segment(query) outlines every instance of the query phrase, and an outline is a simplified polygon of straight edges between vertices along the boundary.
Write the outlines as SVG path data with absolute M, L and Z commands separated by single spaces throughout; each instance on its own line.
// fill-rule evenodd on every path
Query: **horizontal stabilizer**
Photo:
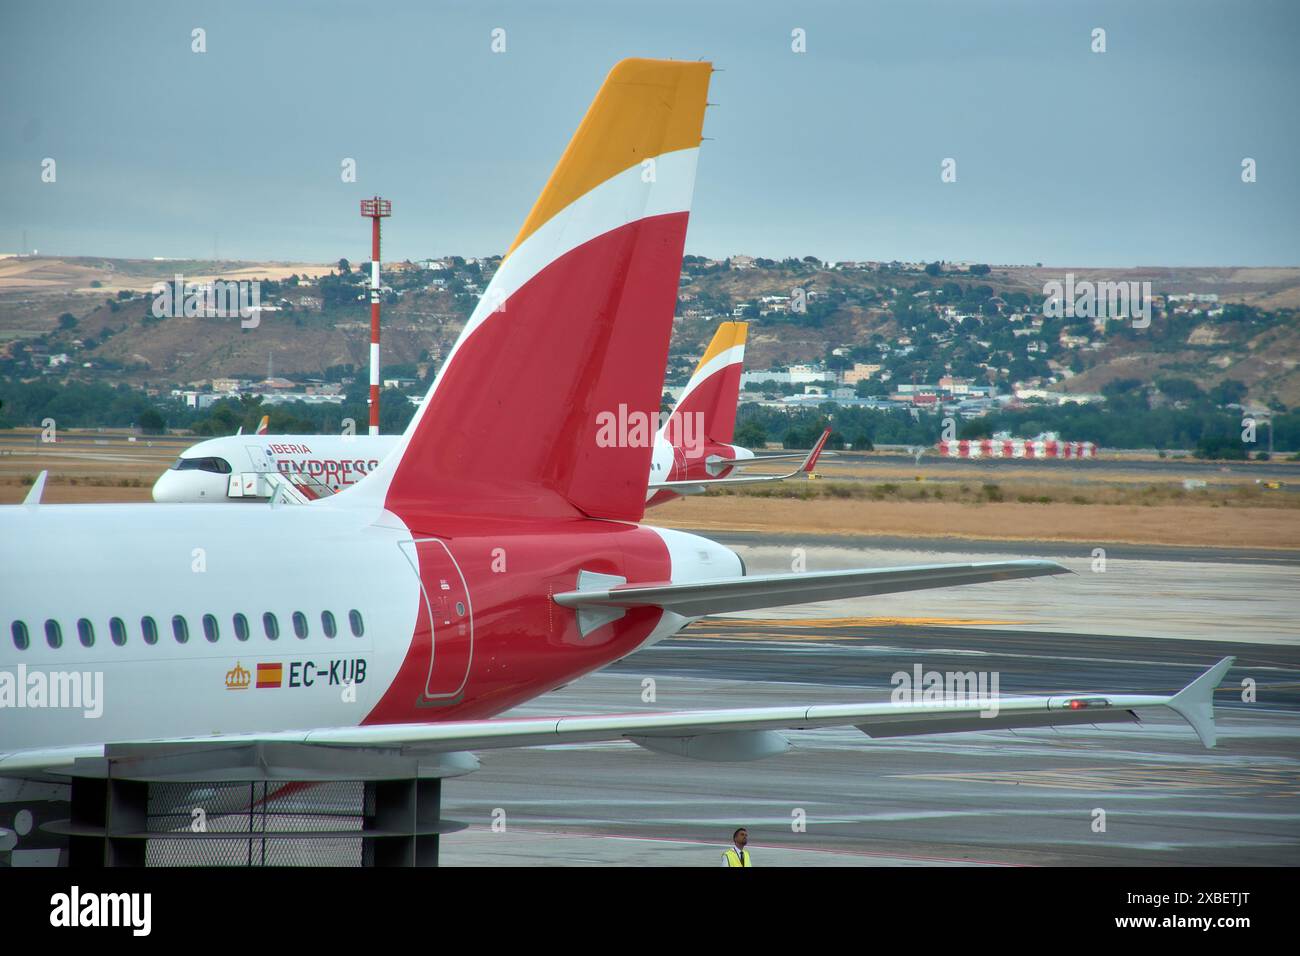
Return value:
M 784 474 L 724 477 L 711 479 L 650 482 L 648 486 L 651 491 L 665 490 L 681 495 L 699 494 L 713 487 L 734 486 L 787 480 L 802 474 L 811 473 L 831 433 L 831 429 L 827 428 L 796 469 Z M 743 466 L 752 462 L 747 459 L 736 463 Z
M 748 576 L 686 583 L 633 584 L 555 594 L 554 602 L 568 608 L 655 606 L 688 617 L 910 591 L 1068 573 L 1068 569 L 1054 562 L 1038 560 L 916 566 L 893 568 Z

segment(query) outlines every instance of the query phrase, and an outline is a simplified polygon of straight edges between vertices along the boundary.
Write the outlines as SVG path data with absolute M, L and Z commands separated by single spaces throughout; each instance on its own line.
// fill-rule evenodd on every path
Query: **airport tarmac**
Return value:
M 1046 547 L 1029 541 L 989 548 L 981 542 L 964 542 L 959 549 L 938 549 L 929 541 L 886 547 L 871 539 L 855 545 L 838 539 L 791 535 L 776 542 L 741 544 L 741 538 L 724 534 L 717 537 L 740 553 L 750 574 L 945 563 L 993 561 L 1017 557 L 1054 559 L 1074 574 L 750 612 L 739 616 L 756 619 L 869 616 L 1068 634 L 1111 635 L 1284 644 L 1300 640 L 1300 575 L 1292 562 L 1269 560 L 1269 552 L 1237 554 L 1232 562 L 1213 549 L 1197 561 L 1194 549 L 1178 549 L 1179 559 L 1164 558 L 1156 548 Z
M 1143 553 L 1139 560 L 1115 559 L 1105 572 L 902 595 L 706 619 L 673 638 L 513 711 L 515 715 L 685 709 L 889 699 L 892 674 L 913 669 L 997 672 L 1002 694 L 1067 691 L 1172 692 L 1225 654 L 1239 659 L 1216 696 L 1220 745 L 1208 751 L 1173 713 L 1144 711 L 1143 723 L 871 740 L 852 728 L 790 733 L 791 753 L 748 764 L 703 763 L 649 753 L 629 744 L 584 745 L 482 753 L 482 770 L 444 785 L 444 815 L 470 825 L 441 841 L 445 865 L 716 865 L 734 827 L 748 826 L 755 865 L 1296 865 L 1300 857 L 1300 582 L 1293 566 L 1258 555 L 1248 564 Z M 804 539 L 808 568 L 990 559 L 1007 555 L 988 551 L 932 552 Z M 790 548 L 733 542 L 753 572 L 789 570 Z M 1242 702 L 1244 679 L 1255 681 L 1256 702 Z M 642 699 L 652 679 L 654 702 Z
M 1287 453 L 1280 453 L 1277 461 L 1256 461 L 1201 460 L 1189 457 L 1146 458 L 1106 451 L 1094 458 L 964 458 L 941 455 L 928 447 L 919 462 L 927 471 L 947 472 L 974 469 L 986 471 L 993 475 L 1010 470 L 1028 470 L 1041 473 L 1043 478 L 1055 480 L 1072 477 L 1095 481 L 1099 472 L 1122 472 L 1170 478 L 1193 476 L 1211 481 L 1245 477 L 1272 480 L 1300 480 L 1300 470 L 1295 463 L 1284 460 Z M 914 457 L 906 455 L 839 451 L 834 456 L 821 459 L 819 470 L 829 478 L 836 478 L 836 466 L 874 470 L 910 468 L 917 463 Z

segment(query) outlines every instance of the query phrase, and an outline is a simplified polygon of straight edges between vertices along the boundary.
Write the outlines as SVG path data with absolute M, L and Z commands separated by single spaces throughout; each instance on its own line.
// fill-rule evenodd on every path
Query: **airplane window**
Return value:
M 265 632 L 268 639 L 273 640 L 278 639 L 279 633 L 278 622 L 274 614 L 270 612 L 266 612 L 263 616 L 263 623 Z
M 352 632 L 356 637 L 362 637 L 364 633 L 364 625 L 361 613 L 354 609 L 349 612 L 349 619 Z
M 217 620 L 213 614 L 205 614 L 202 619 L 204 633 L 207 640 L 214 643 L 218 641 L 219 637 L 219 632 Z
M 189 636 L 187 623 L 185 619 L 182 615 L 174 615 L 172 619 L 172 625 L 175 638 L 178 643 L 187 643 Z
M 299 639 L 305 639 L 308 635 L 308 628 L 306 616 L 301 611 L 295 611 L 292 616 L 292 620 L 295 633 Z
M 322 611 L 321 616 L 322 629 L 327 638 L 334 638 L 337 633 L 337 629 L 335 619 L 331 611 Z
M 233 622 L 236 639 L 240 641 L 247 641 L 249 637 L 249 628 L 247 618 L 241 613 L 236 613 L 233 617 Z
M 230 464 L 224 459 L 217 457 L 186 458 L 181 457 L 171 466 L 171 470 L 197 470 L 220 474 L 229 474 L 232 470 Z
M 26 650 L 30 644 L 30 640 L 27 627 L 23 621 L 14 621 L 11 626 L 11 630 L 14 644 L 17 650 Z
M 110 634 L 112 640 L 115 645 L 120 646 L 125 645 L 127 637 L 125 624 L 121 618 L 117 617 L 112 617 L 109 622 Z
M 83 618 L 78 620 L 77 627 L 79 638 L 82 645 L 86 647 L 91 647 L 94 643 L 94 635 L 92 623 L 87 619 Z
M 50 619 L 45 622 L 45 632 L 48 646 L 56 649 L 61 646 L 62 642 L 61 628 L 57 621 Z
M 465 605 L 461 602 L 457 602 L 455 606 L 457 616 L 464 616 L 465 612 Z
M 152 617 L 146 616 L 141 618 L 141 626 L 142 636 L 146 644 L 151 645 L 155 645 L 158 641 L 158 630 L 155 622 Z

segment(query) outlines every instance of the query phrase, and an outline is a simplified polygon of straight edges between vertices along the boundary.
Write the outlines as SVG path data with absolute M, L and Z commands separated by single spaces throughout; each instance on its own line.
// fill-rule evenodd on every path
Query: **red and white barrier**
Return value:
M 1079 458 L 1094 458 L 1098 447 L 1092 442 L 1069 442 L 1056 440 L 1004 439 L 977 439 L 971 440 L 939 441 L 935 447 L 942 456 L 957 458 L 1014 458 L 1033 459 L 1056 458 L 1068 459 Z

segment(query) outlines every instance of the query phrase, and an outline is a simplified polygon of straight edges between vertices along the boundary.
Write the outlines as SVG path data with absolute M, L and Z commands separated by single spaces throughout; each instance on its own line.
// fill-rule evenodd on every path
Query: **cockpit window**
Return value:
M 171 466 L 171 470 L 197 470 L 219 474 L 229 474 L 232 470 L 230 464 L 224 459 L 217 457 L 186 458 L 181 457 Z

